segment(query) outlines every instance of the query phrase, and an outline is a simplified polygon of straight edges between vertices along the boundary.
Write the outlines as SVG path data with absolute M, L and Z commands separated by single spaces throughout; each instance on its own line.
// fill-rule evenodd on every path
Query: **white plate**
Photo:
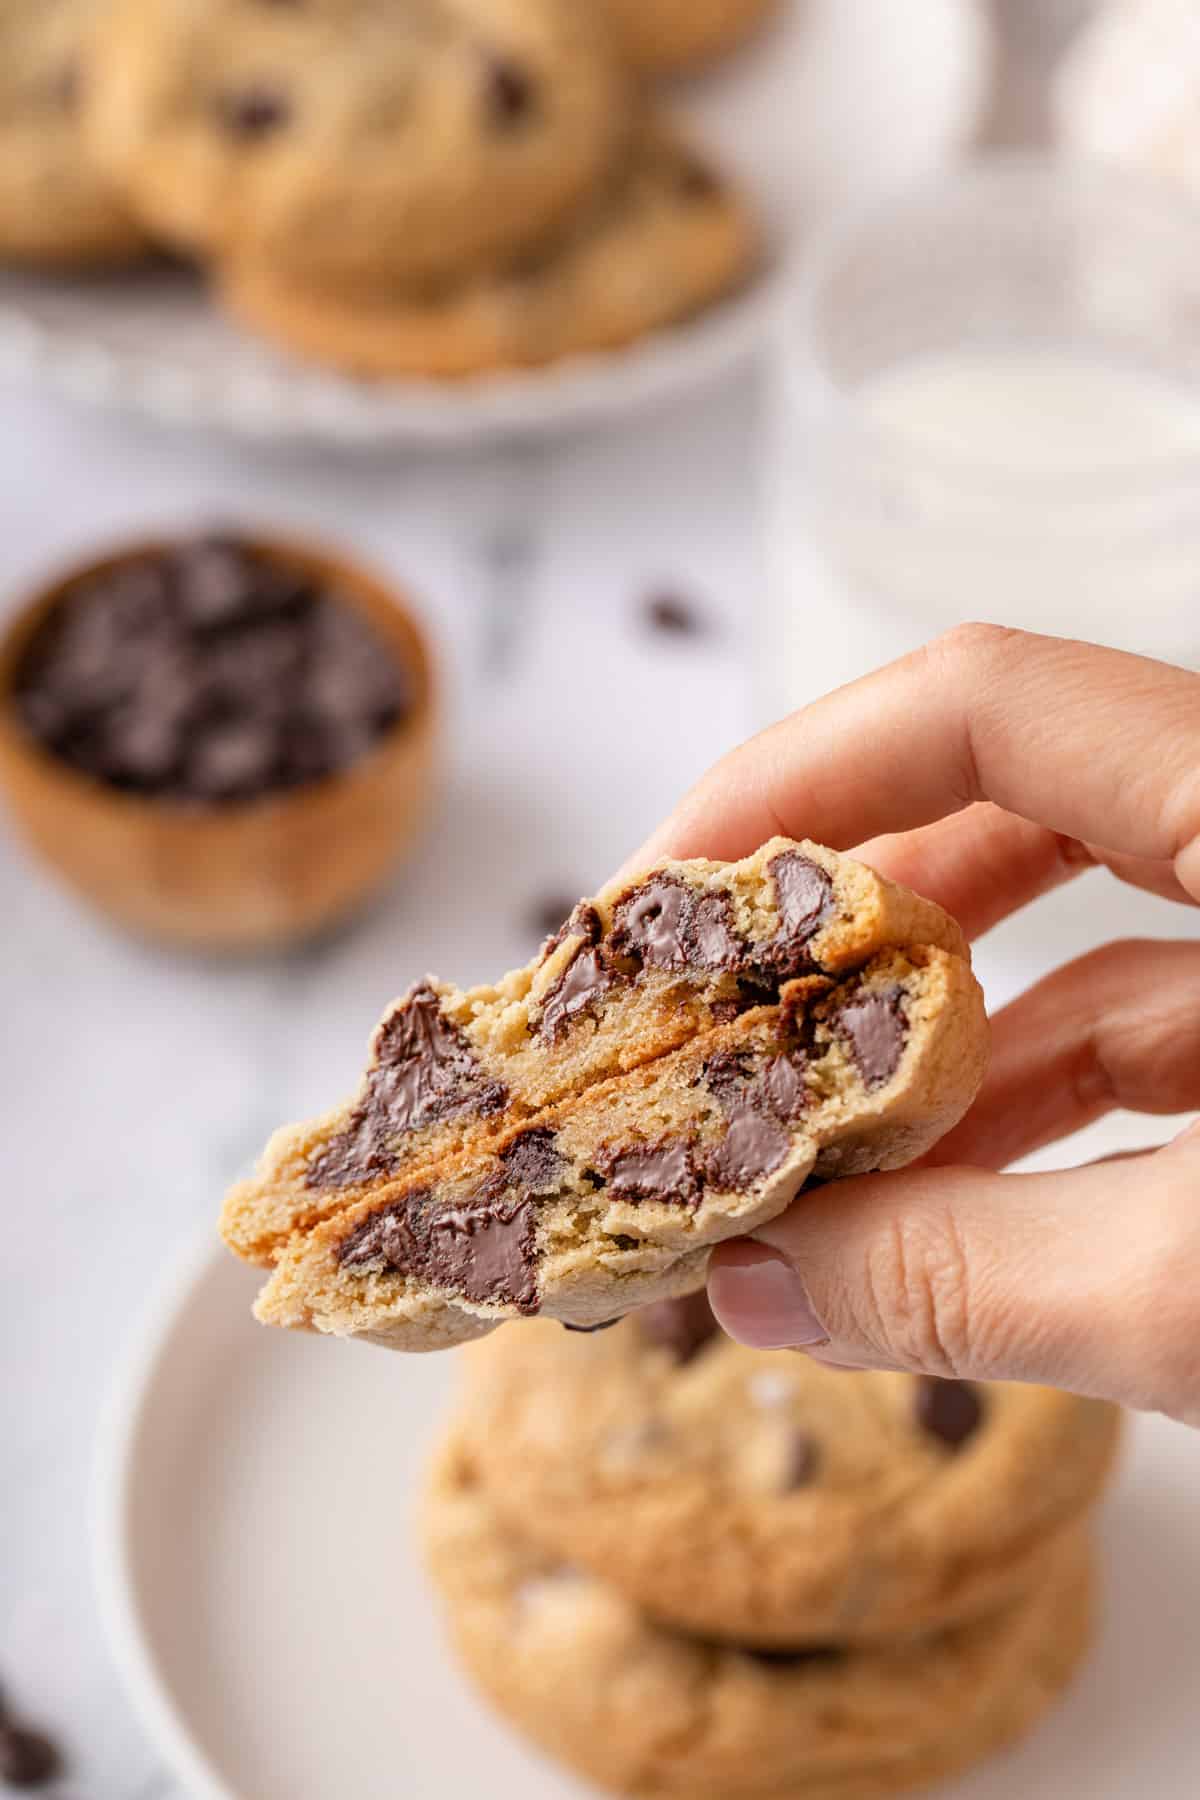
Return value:
M 265 1331 L 248 1316 L 256 1276 L 208 1246 L 160 1302 L 121 1377 L 101 1445 L 96 1554 L 102 1600 L 124 1678 L 146 1726 L 176 1773 L 202 1800 L 479 1800 L 580 1800 L 584 1789 L 524 1747 L 477 1705 L 450 1663 L 414 1554 L 410 1521 L 418 1469 L 456 1373 L 452 1354 L 418 1358 Z M 1065 1704 L 1028 1744 L 954 1787 L 958 1800 L 1016 1800 L 1016 1796 L 1086 1794 L 1090 1800 L 1195 1800 L 1200 1724 L 1194 1705 L 1194 1650 L 1200 1562 L 1194 1498 L 1200 1486 L 1200 1435 L 1157 1419 L 1139 1419 L 1119 1487 L 1106 1512 L 1107 1623 L 1099 1649 Z M 1144 1127 L 1123 1121 L 1089 1133 L 1081 1154 L 1144 1140 Z
M 763 341 L 772 285 L 769 279 L 698 320 L 620 352 L 572 359 L 543 372 L 498 375 L 456 384 L 411 380 L 383 384 L 357 383 L 277 353 L 233 328 L 210 306 L 197 279 L 181 274 L 142 274 L 79 282 L 2 271 L 0 275 L 0 368 L 39 379 L 78 399 L 179 424 L 260 437 L 300 437 L 346 443 L 448 443 L 581 427 L 671 399 L 745 364 Z M 760 201 L 781 259 L 814 209 L 832 203 L 844 188 L 919 174 L 961 142 L 976 118 L 988 66 L 986 35 L 974 0 L 910 0 L 901 8 L 879 0 L 786 0 L 776 25 L 731 64 L 671 97 L 725 156 Z

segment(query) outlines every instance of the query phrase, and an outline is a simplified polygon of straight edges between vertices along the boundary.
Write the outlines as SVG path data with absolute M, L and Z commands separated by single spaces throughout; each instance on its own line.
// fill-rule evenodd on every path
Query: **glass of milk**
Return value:
M 767 599 L 759 645 L 763 711 L 775 715 L 967 618 L 1099 641 L 1200 667 L 1200 211 L 1173 190 L 1109 168 L 1018 155 L 981 159 L 859 217 L 824 246 L 781 310 L 766 505 Z

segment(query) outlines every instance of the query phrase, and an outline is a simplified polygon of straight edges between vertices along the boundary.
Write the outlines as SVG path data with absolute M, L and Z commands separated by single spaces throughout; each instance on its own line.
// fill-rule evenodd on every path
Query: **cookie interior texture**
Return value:
M 1062 1541 L 1037 1586 L 994 1617 L 921 1640 L 857 1650 L 828 1645 L 770 1652 L 717 1643 L 658 1626 L 613 1587 L 540 1551 L 496 1515 L 468 1441 L 456 1434 L 437 1458 L 425 1511 L 424 1532 L 429 1564 L 443 1600 L 452 1640 L 469 1673 L 506 1718 L 589 1778 L 629 1795 L 714 1800 L 761 1800 L 787 1794 L 852 1797 L 891 1793 L 954 1773 L 1016 1738 L 1032 1726 L 1075 1672 L 1092 1632 L 1091 1548 L 1082 1528 Z
M 1074 1532 L 1112 1471 L 1120 1436 L 1120 1412 L 1105 1403 L 1020 1384 L 942 1382 L 898 1373 L 841 1374 L 795 1355 L 749 1350 L 721 1334 L 702 1290 L 682 1303 L 650 1307 L 602 1334 L 576 1337 L 544 1321 L 473 1346 L 465 1357 L 464 1423 L 496 1511 L 552 1559 L 570 1562 L 619 1587 L 650 1613 L 683 1630 L 765 1647 L 898 1640 L 988 1615 L 1038 1583 L 1064 1534 Z
M 294 1236 L 259 1301 L 258 1315 L 267 1322 L 386 1339 L 417 1349 L 434 1295 L 450 1300 L 442 1326 L 460 1337 L 479 1336 L 507 1316 L 542 1312 L 583 1326 L 645 1302 L 667 1282 L 673 1292 L 695 1283 L 710 1245 L 781 1211 L 805 1180 L 898 1165 L 921 1151 L 973 1089 L 980 1067 L 956 1032 L 960 1008 L 976 998 L 966 965 L 943 951 L 885 951 L 810 1004 L 793 1011 L 788 983 L 779 1006 L 754 1008 L 674 1052 L 551 1109 L 497 1141 L 351 1205 L 307 1235 Z
M 232 1190 L 221 1225 L 228 1244 L 247 1259 L 270 1267 L 292 1236 L 361 1195 L 500 1135 L 564 1099 L 655 1060 L 756 1006 L 777 1002 L 785 982 L 844 975 L 890 945 L 933 945 L 965 960 L 967 949 L 958 927 L 941 909 L 883 880 L 860 864 L 815 845 L 776 838 L 741 863 L 663 863 L 580 903 L 531 963 L 494 984 L 464 991 L 430 978 L 388 1009 L 374 1035 L 371 1060 L 357 1100 L 313 1122 L 283 1129 L 269 1142 L 254 1179 Z

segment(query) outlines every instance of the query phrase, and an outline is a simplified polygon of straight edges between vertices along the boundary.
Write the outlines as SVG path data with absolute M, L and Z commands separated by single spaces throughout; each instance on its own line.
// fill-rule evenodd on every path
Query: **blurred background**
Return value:
M 428 969 L 468 985 L 525 960 L 577 895 L 595 888 L 706 765 L 752 729 L 970 616 L 1092 637 L 1200 667 L 1200 221 L 1200 47 L 1188 8 L 1059 0 L 788 0 L 740 15 L 734 43 L 635 55 L 631 108 L 670 107 L 688 141 L 588 178 L 538 248 L 447 273 L 306 269 L 296 238 L 325 245 L 323 218 L 247 204 L 229 241 L 198 253 L 172 212 L 195 172 L 148 97 L 119 151 L 112 94 L 92 105 L 88 56 L 120 58 L 120 43 L 61 1 L 0 9 L 0 502 L 4 827 L 0 840 L 6 1232 L 0 1259 L 0 1685 L 60 1742 L 66 1767 L 50 1791 L 79 1800 L 154 1800 L 183 1793 L 187 1757 L 143 1693 L 139 1723 L 107 1651 L 91 1581 L 97 1505 L 109 1561 L 129 1375 L 114 1372 L 136 1321 L 276 1124 L 322 1110 L 353 1086 L 371 1026 L 387 999 Z M 1066 957 L 1119 933 L 1177 935 L 1195 925 L 1116 885 L 1062 893 L 987 939 L 978 964 L 994 1005 Z M 262 697 L 276 676 L 239 663 L 238 632 L 265 631 L 263 656 L 308 656 L 328 602 L 367 620 L 324 712 L 305 687 L 300 750 Z M 236 65 L 237 39 L 224 53 L 239 87 L 235 149 L 276 128 L 279 95 Z M 200 567 L 155 548 L 201 535 L 210 548 L 248 541 L 255 554 Z M 164 648 L 128 578 L 131 567 L 184 620 Z M 397 667 L 400 697 L 378 701 L 360 667 L 380 652 Z M 129 676 L 111 705 L 93 685 L 108 656 Z M 497 105 L 521 113 L 521 82 L 505 70 Z M 236 158 L 215 210 L 252 184 Z M 1103 1143 L 1138 1142 L 1145 1130 L 1117 1120 Z M 118 187 L 122 219 L 89 248 Z M 491 205 L 488 169 L 463 212 Z M 398 640 L 380 606 L 412 621 Z

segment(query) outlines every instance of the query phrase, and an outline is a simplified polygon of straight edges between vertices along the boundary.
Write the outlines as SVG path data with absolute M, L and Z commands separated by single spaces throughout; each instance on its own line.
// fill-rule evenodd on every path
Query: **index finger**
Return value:
M 1060 834 L 1121 854 L 1173 864 L 1186 891 L 1200 898 L 1200 676 L 1152 660 L 1087 644 L 981 625 L 959 627 L 916 653 L 837 691 L 754 738 L 717 764 L 641 850 L 639 864 L 665 857 L 740 858 L 777 833 L 847 848 L 877 835 L 911 830 L 984 799 Z

